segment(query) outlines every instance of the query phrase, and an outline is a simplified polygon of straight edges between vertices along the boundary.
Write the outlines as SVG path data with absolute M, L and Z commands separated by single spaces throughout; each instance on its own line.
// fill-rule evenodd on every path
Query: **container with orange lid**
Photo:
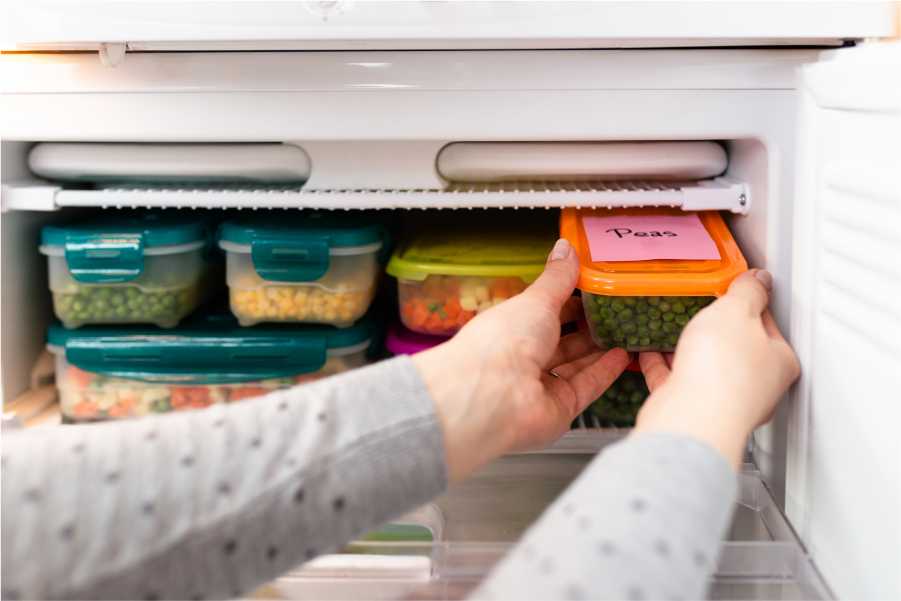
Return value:
M 695 314 L 725 292 L 733 279 L 747 269 L 747 264 L 719 213 L 711 211 L 693 213 L 666 207 L 590 209 L 565 208 L 560 217 L 561 236 L 566 238 L 578 252 L 581 268 L 577 286 L 582 292 L 583 304 L 594 342 L 603 349 L 619 347 L 631 352 L 655 350 L 667 352 L 674 350 L 682 329 Z

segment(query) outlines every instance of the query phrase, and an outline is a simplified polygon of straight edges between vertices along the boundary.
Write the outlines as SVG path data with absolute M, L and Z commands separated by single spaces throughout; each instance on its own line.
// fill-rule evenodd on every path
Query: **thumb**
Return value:
M 772 285 L 772 276 L 766 270 L 752 269 L 736 277 L 730 285 L 726 296 L 732 298 L 740 298 L 749 304 L 752 314 L 757 315 L 761 314 L 767 306 Z
M 550 254 L 545 270 L 539 277 L 523 294 L 540 303 L 551 305 L 554 309 L 555 313 L 559 313 L 567 300 L 571 297 L 579 276 L 579 264 L 577 253 L 566 239 L 561 238 L 556 243 Z

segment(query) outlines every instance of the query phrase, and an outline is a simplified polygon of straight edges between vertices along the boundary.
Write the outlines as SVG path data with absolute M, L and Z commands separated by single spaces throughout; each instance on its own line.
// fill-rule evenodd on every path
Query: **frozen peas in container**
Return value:
M 96 323 L 151 323 L 163 327 L 172 327 L 221 287 L 221 259 L 213 247 L 210 215 L 174 210 L 158 211 L 118 211 L 47 226 L 42 229 L 40 252 L 48 257 L 49 281 L 56 315 L 68 329 Z
M 451 336 L 476 315 L 520 293 L 541 274 L 557 237 L 552 220 L 514 218 L 508 210 L 489 222 L 445 222 L 419 231 L 401 241 L 388 264 L 387 274 L 397 277 L 400 313 L 404 326 L 418 333 Z
M 374 211 L 334 212 L 305 210 L 294 212 L 257 212 L 227 221 L 219 228 L 218 245 L 227 254 L 227 281 L 230 291 L 230 308 L 243 326 L 262 322 L 291 322 L 324 323 L 346 328 L 365 314 L 374 297 L 382 267 L 390 253 L 396 220 L 391 213 Z
M 589 406 L 589 411 L 599 418 L 603 426 L 626 427 L 634 426 L 637 414 L 642 405 L 650 394 L 645 378 L 637 366 L 637 361 L 634 361 L 613 383 L 600 397 Z
M 56 355 L 56 379 L 59 390 L 61 411 L 66 421 L 75 422 L 135 417 L 149 414 L 203 408 L 218 403 L 228 403 L 259 396 L 367 364 L 378 339 L 375 320 L 365 318 L 351 328 L 339 329 L 328 325 L 269 324 L 243 329 L 225 308 L 219 311 L 192 317 L 173 330 L 161 330 L 151 327 L 91 326 L 72 331 L 54 323 L 47 332 L 47 348 Z
M 566 208 L 561 213 L 560 224 L 561 236 L 566 238 L 578 252 L 581 268 L 577 287 L 581 290 L 585 314 L 593 340 L 601 348 L 621 347 L 628 351 L 673 351 L 683 328 L 696 313 L 726 292 L 732 280 L 747 269 L 747 264 L 719 213 L 711 211 L 693 213 L 666 207 L 593 209 Z

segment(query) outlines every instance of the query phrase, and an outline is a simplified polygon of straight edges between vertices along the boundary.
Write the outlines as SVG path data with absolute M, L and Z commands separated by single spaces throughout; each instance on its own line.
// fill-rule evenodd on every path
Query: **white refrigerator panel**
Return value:
M 720 2 L 355 2 L 345 0 L 332 2 L 222 2 L 212 3 L 152 2 L 4 2 L 4 20 L 0 33 L 6 49 L 98 49 L 99 42 L 128 43 L 128 50 L 250 50 L 323 49 L 327 50 L 660 47 L 799 44 L 840 45 L 842 40 L 892 36 L 894 9 L 892 2 Z M 123 48 L 107 49 L 113 63 Z
M 825 53 L 823 61 L 801 69 L 799 165 L 795 220 L 792 342 L 802 362 L 803 373 L 791 404 L 786 510 L 822 573 L 839 599 L 898 599 L 901 595 L 898 566 L 901 562 L 901 409 L 898 398 L 901 387 L 901 304 L 901 227 L 901 45 L 885 43 Z

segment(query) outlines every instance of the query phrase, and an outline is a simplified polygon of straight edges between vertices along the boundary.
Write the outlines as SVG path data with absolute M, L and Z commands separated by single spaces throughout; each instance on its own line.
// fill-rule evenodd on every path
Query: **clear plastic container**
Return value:
M 126 211 L 43 228 L 40 252 L 48 257 L 49 283 L 56 315 L 68 329 L 98 323 L 151 323 L 166 328 L 173 327 L 221 287 L 221 261 L 215 261 L 219 253 L 211 253 L 209 219 L 175 211 Z
M 399 319 L 394 319 L 388 329 L 385 339 L 385 344 L 386 350 L 394 356 L 399 355 L 412 355 L 431 348 L 449 340 L 449 337 L 427 335 L 412 331 L 402 325 Z
M 719 213 L 713 211 L 697 212 L 699 221 L 716 246 L 719 258 L 702 260 L 674 259 L 658 259 L 635 261 L 593 261 L 583 222 L 585 217 L 605 217 L 684 216 L 688 214 L 676 208 L 657 207 L 653 208 L 597 209 L 564 209 L 561 213 L 561 233 L 577 250 L 581 265 L 580 277 L 577 286 L 582 292 L 583 305 L 592 338 L 597 346 L 604 349 L 619 347 L 631 352 L 652 351 L 670 352 L 675 350 L 680 333 L 692 317 L 726 291 L 733 278 L 747 270 L 747 264 Z
M 495 219 L 473 223 L 444 221 L 438 226 L 424 229 L 400 243 L 388 264 L 387 273 L 397 277 L 401 321 L 406 328 L 419 333 L 444 336 L 452 335 L 475 316 L 520 293 L 541 274 L 556 238 L 556 232 L 550 220 L 504 215 Z
M 193 317 L 161 338 L 158 330 L 116 328 L 99 325 L 70 331 L 56 324 L 48 330 L 48 349 L 56 355 L 56 378 L 62 415 L 67 422 L 80 422 L 137 417 L 149 414 L 204 408 L 217 403 L 228 403 L 255 397 L 346 371 L 369 363 L 378 336 L 367 318 L 352 328 L 340 330 L 331 326 L 311 325 L 261 326 L 254 328 L 240 328 L 231 314 L 215 313 L 201 317 Z M 241 354 L 234 352 L 236 342 Z
M 227 279 L 231 309 L 242 325 L 251 325 L 262 322 L 291 322 L 326 323 L 341 327 L 348 327 L 365 314 L 373 300 L 395 227 L 390 215 L 362 212 L 338 214 L 305 211 L 286 215 L 282 213 L 247 216 L 224 223 L 219 232 L 219 247 L 227 254 Z

